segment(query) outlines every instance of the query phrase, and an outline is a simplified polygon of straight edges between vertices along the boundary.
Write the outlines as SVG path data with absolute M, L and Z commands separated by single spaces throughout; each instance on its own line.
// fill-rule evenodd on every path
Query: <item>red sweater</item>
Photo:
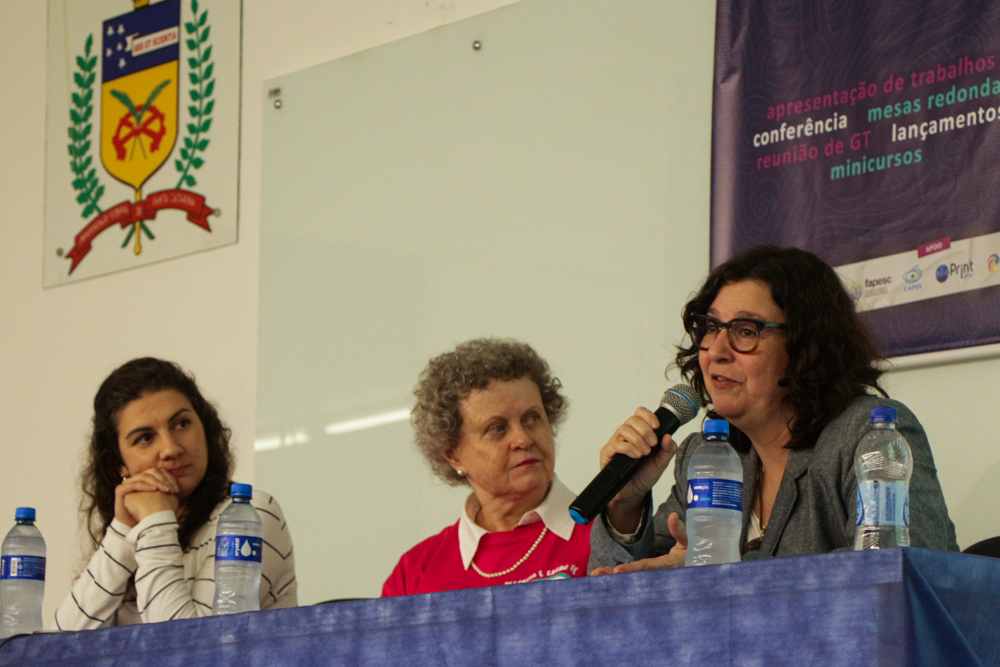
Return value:
M 470 566 L 467 571 L 463 566 L 459 546 L 457 522 L 439 533 L 423 541 L 404 554 L 383 587 L 382 597 L 416 594 L 546 580 L 582 577 L 587 575 L 587 565 L 590 553 L 590 526 L 575 525 L 570 541 L 566 541 L 549 531 L 528 559 L 508 575 L 491 578 L 482 577 Z M 545 526 L 543 520 L 508 531 L 486 533 L 480 540 L 473 562 L 487 574 L 503 571 L 512 566 L 527 553 Z

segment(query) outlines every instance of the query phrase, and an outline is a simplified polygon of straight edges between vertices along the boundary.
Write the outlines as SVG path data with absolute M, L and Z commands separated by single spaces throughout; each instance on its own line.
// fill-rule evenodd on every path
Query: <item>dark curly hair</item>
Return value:
M 492 380 L 509 381 L 529 377 L 538 387 L 548 419 L 554 430 L 564 417 L 568 402 L 560 393 L 561 382 L 550 375 L 548 364 L 527 344 L 511 339 L 483 338 L 464 342 L 451 351 L 432 359 L 419 377 L 415 390 L 416 404 L 411 412 L 411 422 L 415 431 L 415 443 L 436 475 L 451 486 L 469 483 L 448 464 L 445 455 L 459 443 L 463 421 L 460 410 L 461 403 L 474 390 L 487 388 Z
M 749 280 L 759 281 L 769 287 L 774 301 L 784 312 L 788 326 L 786 348 L 789 361 L 780 385 L 789 388 L 784 400 L 795 415 L 788 449 L 802 449 L 810 447 L 827 424 L 848 407 L 852 399 L 871 389 L 888 396 L 879 384 L 881 356 L 874 338 L 857 313 L 854 304 L 836 273 L 819 257 L 802 249 L 754 246 L 713 269 L 698 293 L 684 307 L 683 314 L 686 330 L 693 315 L 706 314 L 723 285 Z M 710 399 L 699 363 L 699 348 L 692 343 L 688 347 L 679 346 L 675 364 L 708 404 Z M 751 443 L 740 433 L 731 439 L 735 447 L 746 452 Z
M 90 439 L 87 464 L 82 474 L 83 498 L 80 511 L 86 515 L 88 532 L 96 550 L 114 517 L 115 489 L 122 482 L 121 469 L 124 464 L 119 447 L 118 417 L 122 409 L 130 403 L 148 394 L 170 389 L 177 390 L 186 397 L 203 424 L 208 450 L 208 464 L 204 478 L 185 500 L 179 531 L 179 540 L 183 549 L 189 548 L 193 533 L 207 521 L 216 505 L 228 496 L 233 459 L 229 446 L 231 432 L 221 421 L 216 410 L 201 394 L 193 378 L 173 362 L 148 357 L 131 360 L 113 371 L 102 383 L 94 399 L 93 431 Z

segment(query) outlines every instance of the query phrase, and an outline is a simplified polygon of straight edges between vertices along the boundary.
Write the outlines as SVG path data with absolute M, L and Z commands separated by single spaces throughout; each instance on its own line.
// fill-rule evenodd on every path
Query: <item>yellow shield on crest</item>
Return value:
M 167 0 L 105 21 L 103 31 L 100 156 L 105 168 L 112 176 L 135 189 L 135 200 L 141 200 L 141 187 L 170 156 L 177 138 L 180 25 L 180 0 Z

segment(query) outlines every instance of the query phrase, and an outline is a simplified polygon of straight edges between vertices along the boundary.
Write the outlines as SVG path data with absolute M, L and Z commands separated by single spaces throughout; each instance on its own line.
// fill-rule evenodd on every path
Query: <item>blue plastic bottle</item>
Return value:
M 740 560 L 739 545 L 742 527 L 742 498 L 743 472 L 741 460 L 728 442 L 729 424 L 724 420 L 706 420 L 703 432 L 705 440 L 695 451 L 689 462 L 686 521 L 688 544 L 685 566 L 736 562 Z
M 35 509 L 27 507 L 16 508 L 15 516 L 16 524 L 8 533 L 0 548 L 0 604 L 2 608 L 0 615 L 0 637 L 6 638 L 15 635 L 42 631 L 42 611 L 46 558 L 46 546 L 41 534 L 35 525 Z
M 855 550 L 886 548 L 910 545 L 908 487 L 913 467 L 911 450 L 904 437 L 895 430 L 897 411 L 894 407 L 876 407 L 871 410 L 872 429 L 861 440 L 856 451 L 854 468 L 857 480 L 857 505 Z
M 261 576 L 262 537 L 263 533 L 262 524 L 256 511 L 250 503 L 252 496 L 252 485 L 233 483 L 231 489 L 232 502 L 221 514 L 217 525 L 215 571 L 216 591 L 213 606 L 213 615 L 231 614 L 259 610 L 259 587 Z

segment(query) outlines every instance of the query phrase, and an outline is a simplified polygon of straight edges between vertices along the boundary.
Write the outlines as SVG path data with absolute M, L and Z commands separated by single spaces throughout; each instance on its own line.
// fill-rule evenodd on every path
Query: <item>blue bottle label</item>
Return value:
M 45 577 L 45 567 L 46 561 L 45 557 L 31 556 L 21 556 L 8 555 L 0 557 L 0 579 L 22 579 L 44 581 Z
M 905 481 L 886 482 L 882 481 L 859 482 L 857 489 L 856 526 L 878 526 L 909 527 L 909 508 L 908 485 Z
M 742 482 L 723 479 L 699 478 L 688 481 L 687 509 L 696 508 L 730 509 L 742 512 Z
M 231 535 L 227 536 L 216 536 L 216 561 L 238 561 L 261 562 L 262 550 L 262 538 L 247 536 Z

